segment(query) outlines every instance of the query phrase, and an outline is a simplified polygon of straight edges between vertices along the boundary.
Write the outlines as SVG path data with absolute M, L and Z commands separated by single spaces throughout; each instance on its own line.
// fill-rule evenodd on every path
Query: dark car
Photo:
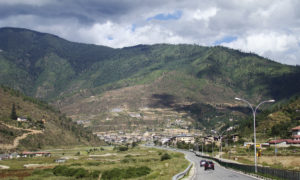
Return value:
M 206 164 L 206 160 L 201 160 L 200 163 L 200 167 L 204 166 Z
M 206 161 L 205 165 L 204 166 L 204 170 L 210 169 L 214 170 L 214 163 L 211 161 Z

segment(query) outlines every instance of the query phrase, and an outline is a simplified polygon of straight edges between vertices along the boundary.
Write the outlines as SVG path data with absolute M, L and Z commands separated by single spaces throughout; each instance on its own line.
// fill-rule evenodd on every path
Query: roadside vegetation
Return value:
M 84 179 L 98 179 L 99 175 L 103 179 L 146 179 L 153 179 L 169 180 L 176 174 L 184 170 L 189 164 L 185 159 L 183 154 L 176 152 L 168 152 L 164 150 L 160 150 L 153 148 L 134 147 L 130 146 L 127 151 L 119 151 L 118 147 L 107 146 L 103 147 L 80 147 L 69 149 L 57 149 L 49 150 L 53 156 L 49 157 L 20 158 L 0 161 L 1 165 L 9 166 L 11 169 L 4 170 L 0 170 L 0 178 L 12 179 L 16 178 L 33 179 L 73 179 L 77 178 Z M 56 159 L 66 159 L 65 163 L 55 163 Z

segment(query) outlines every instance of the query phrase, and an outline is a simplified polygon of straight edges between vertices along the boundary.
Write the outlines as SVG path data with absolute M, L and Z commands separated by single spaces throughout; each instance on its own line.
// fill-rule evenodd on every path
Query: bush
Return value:
M 64 173 L 67 171 L 68 167 L 66 166 L 56 166 L 53 170 L 53 174 L 57 176 L 64 176 Z
M 136 159 L 132 158 L 125 158 L 121 160 L 121 163 L 127 163 L 132 162 L 136 162 Z
M 73 176 L 77 178 L 81 178 L 90 176 L 89 172 L 86 170 L 82 168 L 69 168 L 66 166 L 56 166 L 53 170 L 53 174 L 57 176 L 66 176 L 73 177 Z
M 76 173 L 73 175 L 71 176 L 76 176 L 74 177 L 79 178 L 88 177 L 89 176 L 89 172 L 86 170 L 82 168 L 78 168 L 80 169 L 75 169 L 75 171 L 72 171 Z
M 111 169 L 113 170 L 104 171 L 102 175 L 102 179 L 106 180 L 117 179 L 126 179 L 140 177 L 148 174 L 152 171 L 151 170 L 149 167 L 145 166 L 142 166 L 137 168 L 135 167 L 130 167 L 126 169 L 121 169 L 117 168 Z
M 87 162 L 86 165 L 91 166 L 98 166 L 102 163 L 100 162 Z
M 121 146 L 117 149 L 120 151 L 127 151 L 128 149 L 129 148 L 125 146 Z
M 121 163 L 129 163 L 129 159 L 125 158 L 126 159 L 121 160 Z
M 167 153 L 163 154 L 161 157 L 161 161 L 167 160 L 172 158 L 171 157 L 168 153 Z
M 125 175 L 122 175 L 122 174 L 124 170 L 117 168 L 115 168 L 111 170 L 104 171 L 101 177 L 103 180 L 119 179 L 120 179 Z
M 71 164 L 71 166 L 81 166 L 81 164 L 79 163 L 75 163 Z
M 89 175 L 93 178 L 98 178 L 100 173 L 100 171 L 96 170 L 97 171 L 94 171 Z

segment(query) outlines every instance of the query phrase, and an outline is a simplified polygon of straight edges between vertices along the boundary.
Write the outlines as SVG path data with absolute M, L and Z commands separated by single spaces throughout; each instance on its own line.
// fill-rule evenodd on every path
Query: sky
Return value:
M 205 46 L 214 46 L 219 45 L 247 52 L 251 52 L 284 64 L 295 65 L 300 65 L 300 0 L 295 0 L 0 0 L 0 27 L 19 27 L 54 34 L 70 41 L 101 45 L 118 48 L 143 44 L 167 43 L 174 44 L 195 44 Z

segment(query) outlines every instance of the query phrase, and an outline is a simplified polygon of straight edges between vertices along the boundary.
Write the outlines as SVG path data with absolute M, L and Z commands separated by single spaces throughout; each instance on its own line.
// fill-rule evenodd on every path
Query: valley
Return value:
M 196 45 L 181 44 L 175 45 L 167 44 L 139 45 L 131 47 L 116 48 L 71 42 L 53 35 L 20 28 L 0 28 L 0 151 L 5 160 L 1 162 L 0 177 L 57 178 L 79 177 L 96 179 L 100 176 L 113 176 L 114 171 L 123 172 L 134 171 L 145 172 L 146 179 L 154 179 L 158 177 L 169 179 L 187 167 L 188 163 L 180 152 L 165 156 L 172 159 L 160 160 L 166 151 L 147 149 L 141 144 L 171 147 L 193 151 L 196 156 L 201 146 L 208 158 L 225 158 L 236 163 L 253 164 L 251 157 L 253 153 L 253 123 L 250 109 L 244 102 L 236 101 L 236 97 L 247 99 L 252 106 L 268 99 L 275 99 L 272 103 L 261 107 L 257 112 L 256 121 L 257 145 L 260 151 L 265 153 L 259 161 L 260 165 L 283 169 L 298 169 L 292 167 L 295 162 L 289 161 L 279 165 L 271 161 L 274 151 L 278 151 L 284 156 L 291 156 L 290 152 L 298 153 L 298 137 L 295 133 L 299 125 L 300 91 L 300 66 L 291 66 L 278 63 L 252 53 L 247 53 L 220 46 L 207 47 Z M 35 156 L 31 159 L 21 159 L 28 156 Z M 52 157 L 40 157 L 50 153 Z M 273 148 L 273 144 L 282 146 Z M 8 166 L 13 171 L 7 171 Z M 173 168 L 170 164 L 177 164 Z M 132 177 L 138 179 L 140 175 Z

